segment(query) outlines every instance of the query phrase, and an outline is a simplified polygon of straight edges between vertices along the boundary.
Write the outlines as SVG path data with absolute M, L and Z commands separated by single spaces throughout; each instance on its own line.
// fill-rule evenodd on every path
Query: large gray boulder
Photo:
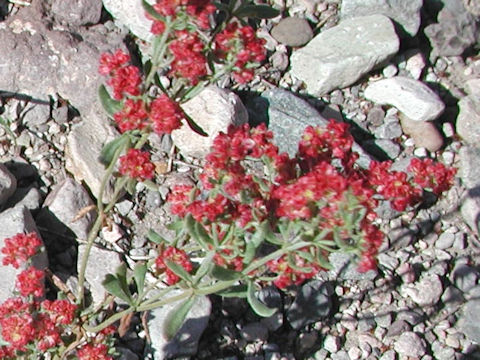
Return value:
M 291 57 L 291 74 L 305 83 L 308 93 L 317 96 L 325 94 L 336 88 L 344 88 L 354 83 L 364 75 L 399 51 L 399 40 L 391 20 L 386 16 L 377 14 L 369 16 L 354 18 L 342 21 L 339 25 L 324 31 L 319 34 L 304 47 L 294 52 Z

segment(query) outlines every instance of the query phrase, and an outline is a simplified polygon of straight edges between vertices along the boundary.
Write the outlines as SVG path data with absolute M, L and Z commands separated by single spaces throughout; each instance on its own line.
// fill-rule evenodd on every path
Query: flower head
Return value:
M 150 155 L 148 152 L 137 149 L 129 149 L 126 155 L 120 157 L 120 166 L 119 170 L 121 174 L 137 180 L 141 181 L 153 178 L 154 174 L 154 166 L 150 159 Z
M 160 273 L 165 272 L 166 276 L 166 281 L 168 285 L 173 285 L 177 283 L 180 279 L 174 272 L 170 270 L 166 264 L 166 261 L 170 261 L 184 268 L 188 272 L 192 271 L 193 267 L 185 251 L 169 246 L 162 251 L 156 259 L 155 263 L 157 271 Z
M 33 256 L 37 253 L 39 249 L 42 245 L 42 242 L 36 232 L 26 234 L 22 234 L 20 233 L 10 238 L 5 239 L 5 245 L 1 251 L 4 256 L 2 261 L 3 265 L 11 265 L 15 268 L 18 268 L 29 260 Z

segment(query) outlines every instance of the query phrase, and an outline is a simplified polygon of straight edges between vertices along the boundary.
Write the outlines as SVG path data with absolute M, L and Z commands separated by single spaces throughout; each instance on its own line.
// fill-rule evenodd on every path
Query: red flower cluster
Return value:
M 130 56 L 121 50 L 117 50 L 114 54 L 110 54 L 106 53 L 102 54 L 100 60 L 99 73 L 103 75 L 109 75 L 110 77 L 107 83 L 113 88 L 113 97 L 118 100 L 124 99 L 125 94 L 136 96 L 140 95 L 140 90 L 141 78 L 139 69 L 137 67 L 130 65 L 126 65 L 130 59 Z
M 5 245 L 1 251 L 4 256 L 2 261 L 3 265 L 11 265 L 15 268 L 18 268 L 25 263 L 38 252 L 39 248 L 42 246 L 42 242 L 36 233 L 32 232 L 27 234 L 18 234 L 10 238 L 4 239 Z
M 322 268 L 316 264 L 308 261 L 297 254 L 293 255 L 290 261 L 294 261 L 294 268 L 289 264 L 288 255 L 284 255 L 277 259 L 269 261 L 267 264 L 268 269 L 277 276 L 272 282 L 280 289 L 284 289 L 293 284 L 298 285 L 302 284 L 306 280 L 313 278 Z M 308 249 L 301 249 L 304 251 Z
M 207 62 L 205 57 L 203 54 L 204 48 L 204 44 L 199 38 L 197 34 L 184 30 L 175 32 L 175 39 L 170 43 L 169 48 L 174 57 L 171 66 L 170 74 L 174 76 L 186 78 L 193 85 L 197 84 L 200 78 L 207 75 Z
M 239 256 L 233 256 L 233 251 L 230 249 L 222 249 L 214 255 L 213 261 L 214 261 L 216 265 L 233 270 L 238 272 L 242 271 L 244 266 L 243 259 Z
M 142 151 L 138 149 L 129 149 L 126 155 L 120 157 L 120 166 L 119 170 L 121 174 L 137 180 L 142 181 L 153 178 L 155 168 L 153 164 L 150 160 L 150 155 L 148 152 Z
M 154 99 L 150 105 L 150 117 L 153 124 L 153 128 L 156 133 L 161 135 L 167 133 L 165 134 L 169 134 L 173 131 L 181 127 L 181 122 L 185 116 L 179 104 L 174 101 L 164 94 L 163 94 L 158 97 Z
M 244 26 L 240 27 L 236 21 L 228 24 L 226 28 L 220 33 L 215 36 L 215 52 L 217 57 L 224 60 L 229 64 L 234 65 L 234 71 L 233 76 L 238 83 L 245 83 L 252 80 L 254 74 L 253 69 L 248 66 L 254 63 L 262 62 L 266 57 L 265 40 L 257 38 L 252 27 L 248 26 Z
M 107 345 L 101 343 L 97 344 L 89 344 L 84 344 L 84 346 L 77 350 L 78 360 L 113 360 L 113 357 L 108 355 L 108 351 L 109 349 Z
M 114 119 L 117 124 L 117 126 L 122 133 L 132 130 L 141 130 L 148 125 L 148 114 L 145 109 L 145 105 L 141 99 L 138 100 L 126 99 L 122 110 L 114 114 Z
M 182 250 L 170 246 L 163 249 L 154 262 L 158 273 L 160 274 L 165 273 L 166 277 L 166 281 L 168 285 L 173 285 L 177 283 L 180 279 L 174 272 L 170 270 L 166 264 L 167 260 L 179 265 L 184 268 L 187 272 L 191 272 L 193 269 L 192 263 L 190 261 L 187 254 Z
M 251 130 L 247 125 L 229 129 L 227 134 L 219 134 L 214 140 L 211 153 L 207 155 L 204 170 L 200 177 L 203 190 L 190 186 L 181 186 L 174 188 L 168 199 L 172 206 L 172 212 L 182 217 L 191 214 L 196 221 L 202 222 L 207 229 L 218 224 L 229 227 L 233 221 L 247 232 L 255 231 L 257 223 L 268 220 L 273 230 L 280 223 L 285 224 L 292 222 L 303 224 L 313 223 L 325 240 L 331 242 L 337 250 L 354 247 L 360 256 L 359 270 L 366 271 L 375 267 L 378 249 L 382 243 L 384 235 L 372 222 L 376 217 L 375 210 L 381 197 L 391 201 L 392 207 L 400 211 L 421 201 L 422 190 L 418 185 L 431 188 L 437 194 L 451 186 L 455 171 L 429 161 L 413 161 L 411 167 L 414 177 L 413 183 L 404 172 L 391 171 L 389 162 L 381 163 L 373 162 L 369 170 L 362 170 L 355 163 L 359 155 L 352 151 L 353 139 L 349 133 L 347 124 L 332 121 L 323 128 L 308 127 L 303 135 L 296 158 L 290 159 L 287 154 L 278 154 L 278 148 L 272 144 L 272 134 L 263 125 Z M 294 258 L 283 257 L 269 262 L 268 269 L 278 275 L 275 283 L 280 287 L 296 284 L 312 276 L 321 267 L 313 262 L 307 264 L 306 258 L 295 255 Z M 216 263 L 223 266 L 231 266 L 230 253 L 218 252 L 215 257 Z M 242 244 L 236 244 L 236 253 L 241 254 L 248 241 L 248 235 Z M 268 170 L 266 174 L 251 164 L 259 162 Z M 298 271 L 304 264 L 309 271 Z M 305 233 L 313 231 L 309 227 Z M 241 257 L 236 262 L 241 263 Z
M 427 158 L 422 160 L 415 158 L 411 160 L 409 169 L 414 175 L 413 181 L 420 186 L 424 188 L 429 189 L 435 194 L 438 195 L 447 190 L 453 185 L 453 181 L 457 170 L 453 168 L 448 168 L 441 163 L 435 163 L 430 159 Z
M 216 9 L 215 5 L 209 0 L 157 0 L 153 7 L 158 14 L 164 17 L 168 17 L 174 20 L 186 13 L 197 25 L 200 28 L 204 30 L 208 29 L 210 25 L 209 17 Z M 163 33 L 165 29 L 165 23 L 157 19 L 151 19 L 154 21 L 152 25 L 151 32 L 156 35 Z M 152 18 L 147 12 L 147 18 Z
M 47 300 L 39 301 L 35 299 L 43 296 L 44 292 L 43 282 L 44 272 L 31 266 L 17 276 L 16 287 L 22 297 L 8 298 L 0 307 L 0 320 L 1 336 L 9 345 L 0 346 L 0 359 L 17 359 L 19 355 L 27 350 L 27 346 L 43 352 L 55 347 L 63 345 L 62 336 L 66 334 L 69 327 L 73 325 L 77 309 L 76 305 L 66 300 L 57 300 L 53 301 Z M 1 250 L 10 249 L 5 252 L 13 256 L 11 249 L 12 241 L 16 240 L 20 243 L 19 250 L 9 263 L 15 267 L 31 261 L 41 243 L 35 233 L 26 234 L 18 234 L 7 241 L 5 247 Z M 31 244 L 26 243 L 26 239 L 31 240 Z

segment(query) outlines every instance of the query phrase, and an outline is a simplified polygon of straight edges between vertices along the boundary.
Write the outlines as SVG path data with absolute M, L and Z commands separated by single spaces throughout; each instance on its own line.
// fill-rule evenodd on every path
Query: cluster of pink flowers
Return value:
M 221 134 L 216 137 L 200 178 L 203 189 L 184 185 L 174 188 L 168 199 L 173 213 L 183 218 L 189 214 L 208 228 L 216 224 L 230 224 L 235 223 L 247 232 L 254 230 L 253 222 L 269 221 L 273 230 L 278 222 L 292 222 L 313 221 L 324 234 L 323 240 L 331 241 L 340 250 L 342 245 L 356 245 L 360 253 L 359 271 L 365 271 L 375 268 L 378 249 L 382 243 L 384 235 L 374 223 L 379 196 L 391 201 L 393 209 L 402 210 L 421 201 L 424 188 L 438 194 L 452 186 L 455 170 L 440 164 L 434 164 L 430 159 L 412 161 L 410 168 L 413 176 L 390 170 L 391 162 L 372 162 L 371 167 L 365 170 L 355 165 L 359 155 L 352 150 L 353 139 L 348 130 L 347 124 L 331 121 L 324 127 L 307 127 L 300 143 L 297 155 L 293 160 L 285 154 L 279 154 L 278 149 L 272 142 L 272 133 L 263 125 L 250 130 L 248 126 L 230 128 L 227 134 Z M 305 250 L 313 256 L 295 256 L 289 259 L 296 265 L 292 267 L 284 256 L 267 263 L 268 271 L 277 274 L 274 283 L 282 288 L 292 284 L 297 284 L 312 276 L 322 268 L 314 260 L 319 250 L 313 245 Z M 215 258 L 217 265 L 238 269 L 239 258 L 228 257 L 229 253 L 218 253 Z M 266 175 L 257 173 L 247 165 L 248 161 L 260 161 L 270 170 Z M 357 212 L 364 214 L 353 225 L 344 215 Z
M 215 38 L 215 53 L 218 58 L 226 60 L 226 62 L 234 64 L 234 70 L 233 75 L 235 80 L 239 83 L 245 83 L 252 80 L 254 74 L 253 70 L 249 65 L 263 61 L 266 57 L 265 40 L 257 38 L 252 27 L 248 26 L 239 26 L 237 22 L 232 22 L 220 33 Z
M 193 270 L 193 266 L 188 256 L 185 251 L 171 246 L 168 246 L 160 252 L 158 256 L 155 261 L 156 270 L 158 275 L 165 273 L 166 279 L 166 283 L 169 285 L 174 285 L 181 279 L 166 265 L 165 261 L 170 261 L 184 268 L 187 272 L 191 272 Z
M 0 319 L 1 337 L 9 344 L 0 347 L 0 359 L 16 359 L 19 354 L 26 351 L 27 347 L 33 347 L 40 353 L 59 346 L 63 345 L 62 335 L 74 324 L 77 306 L 66 300 L 38 300 L 44 296 L 44 289 L 43 280 L 45 275 L 43 270 L 37 269 L 31 265 L 31 260 L 41 247 L 42 243 L 36 232 L 27 234 L 18 234 L 5 240 L 5 247 L 1 249 L 4 256 L 2 261 L 3 265 L 11 265 L 16 268 L 23 267 L 28 267 L 17 276 L 16 288 L 20 296 L 7 299 L 0 307 Z
M 150 153 L 136 149 L 128 149 L 127 154 L 120 157 L 120 166 L 119 171 L 121 174 L 140 181 L 152 179 L 154 175 L 155 166 L 150 160 Z

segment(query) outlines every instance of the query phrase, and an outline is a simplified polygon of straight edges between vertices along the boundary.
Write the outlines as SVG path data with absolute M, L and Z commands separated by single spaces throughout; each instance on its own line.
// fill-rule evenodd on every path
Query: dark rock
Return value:
M 60 24 L 67 25 L 91 25 L 96 24 L 100 21 L 102 6 L 102 2 L 98 0 L 53 0 L 51 6 L 51 11 L 53 14 L 55 21 Z
M 281 43 L 286 45 L 295 47 L 304 45 L 313 38 L 313 32 L 307 20 L 301 18 L 295 17 L 288 17 L 282 19 L 279 23 L 272 28 L 271 33 L 272 37 Z
M 302 286 L 294 302 L 287 311 L 287 318 L 293 328 L 298 330 L 304 326 L 323 319 L 329 315 L 332 306 L 330 297 L 333 291 L 330 283 L 321 281 L 312 281 Z

